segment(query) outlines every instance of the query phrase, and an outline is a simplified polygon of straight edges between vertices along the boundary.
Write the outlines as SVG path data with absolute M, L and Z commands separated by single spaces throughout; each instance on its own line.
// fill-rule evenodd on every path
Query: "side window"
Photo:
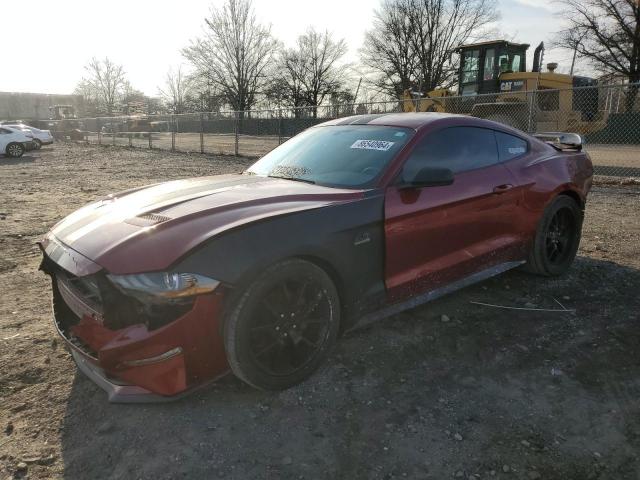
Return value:
M 412 180 L 420 169 L 427 167 L 450 168 L 454 174 L 485 167 L 498 163 L 498 155 L 494 130 L 474 127 L 451 127 L 432 133 L 421 141 L 412 152 L 404 165 L 402 173 L 403 180 Z
M 521 71 L 520 70 L 520 68 L 521 58 L 519 54 L 515 54 L 513 57 L 512 62 L 512 71 L 517 72 Z
M 10 131 L 6 129 L 0 128 L 0 134 L 6 134 L 11 133 Z
M 527 142 L 520 138 L 506 133 L 496 131 L 495 133 L 497 142 L 500 162 L 504 162 L 521 155 L 527 152 L 528 148 Z
M 463 64 L 462 79 L 462 83 L 469 83 L 477 81 L 479 66 L 479 50 L 472 50 L 464 53 Z
M 493 80 L 495 76 L 494 74 L 495 58 L 495 49 L 487 49 L 485 54 L 484 71 L 483 76 L 483 80 L 487 81 L 488 80 Z

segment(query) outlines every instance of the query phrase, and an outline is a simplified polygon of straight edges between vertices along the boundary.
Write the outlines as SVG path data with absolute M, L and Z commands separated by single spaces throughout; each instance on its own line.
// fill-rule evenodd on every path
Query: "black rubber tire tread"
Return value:
M 16 142 L 12 142 L 7 145 L 7 146 L 5 151 L 6 155 L 12 158 L 19 158 L 23 156 L 26 150 L 26 148 L 21 144 Z M 11 155 L 9 152 L 10 147 L 15 145 L 18 145 L 21 149 L 21 154 L 16 156 Z
M 546 208 L 539 222 L 527 263 L 525 268 L 528 272 L 544 276 L 559 276 L 566 272 L 572 264 L 578 249 L 581 237 L 581 233 L 583 220 L 583 211 L 574 199 L 566 195 L 561 194 L 555 198 Z M 576 229 L 574 240 L 570 248 L 570 253 L 566 259 L 559 265 L 551 264 L 547 259 L 545 252 L 546 245 L 545 245 L 547 229 L 555 213 L 563 208 L 567 208 L 571 210 L 575 219 Z
M 35 139 L 33 140 L 35 145 L 35 150 L 40 150 L 42 147 L 42 143 L 39 139 Z
M 283 390 L 304 381 L 323 363 L 334 345 L 339 331 L 341 309 L 339 295 L 335 286 L 328 274 L 318 266 L 306 260 L 294 258 L 285 260 L 265 269 L 247 288 L 237 295 L 228 311 L 223 326 L 223 335 L 227 359 L 234 374 L 246 383 L 261 390 Z M 327 337 L 318 354 L 304 367 L 290 375 L 284 376 L 272 376 L 262 371 L 252 363 L 246 345 L 242 336 L 243 324 L 248 321 L 246 314 L 252 302 L 258 301 L 263 290 L 276 282 L 278 278 L 285 278 L 290 273 L 305 271 L 314 276 L 326 286 L 327 295 L 331 302 L 333 314 Z

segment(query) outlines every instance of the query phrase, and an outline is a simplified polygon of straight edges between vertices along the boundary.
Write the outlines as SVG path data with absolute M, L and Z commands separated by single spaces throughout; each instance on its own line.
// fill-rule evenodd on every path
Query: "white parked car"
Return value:
M 53 143 L 54 139 L 50 131 L 51 130 L 43 130 L 23 124 L 5 124 L 4 126 L 30 132 L 33 136 L 33 140 L 36 149 L 40 149 L 44 145 L 49 145 Z
M 26 132 L 2 125 L 0 125 L 0 153 L 3 153 L 10 157 L 15 157 L 13 158 L 21 157 L 27 149 L 27 144 L 33 144 L 33 137 L 28 137 Z

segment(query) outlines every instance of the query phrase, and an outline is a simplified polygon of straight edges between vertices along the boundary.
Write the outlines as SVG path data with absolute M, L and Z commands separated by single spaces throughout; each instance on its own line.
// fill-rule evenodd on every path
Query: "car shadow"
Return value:
M 31 163 L 40 158 L 38 155 L 34 155 L 30 153 L 22 155 L 22 157 L 16 158 L 4 155 L 0 155 L 0 161 L 4 164 L 16 164 Z
M 551 279 L 513 271 L 348 334 L 341 339 L 327 364 L 309 380 L 284 392 L 264 392 L 253 389 L 230 375 L 208 388 L 176 402 L 160 404 L 108 404 L 105 393 L 76 371 L 61 429 L 64 478 L 330 478 L 419 477 L 450 478 L 457 468 L 485 472 L 522 461 L 521 439 L 542 447 L 527 450 L 527 462 L 536 464 L 543 478 L 587 478 L 595 450 L 606 462 L 609 474 L 629 463 L 623 452 L 635 451 L 637 439 L 629 431 L 640 431 L 640 412 L 635 401 L 640 392 L 640 330 L 638 326 L 640 271 L 607 261 L 580 256 L 567 276 Z M 611 422 L 609 412 L 614 408 L 628 418 Z M 557 452 L 551 455 L 541 445 L 552 445 Z M 498 306 L 524 308 L 512 311 Z M 561 443 L 553 443 L 561 431 Z

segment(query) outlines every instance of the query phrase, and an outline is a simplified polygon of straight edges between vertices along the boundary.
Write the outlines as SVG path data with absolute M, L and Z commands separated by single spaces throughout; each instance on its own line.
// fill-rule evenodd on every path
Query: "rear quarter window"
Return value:
M 528 151 L 528 143 L 524 140 L 516 136 L 496 131 L 495 133 L 499 157 L 499 161 L 504 162 L 512 159 L 524 154 Z

